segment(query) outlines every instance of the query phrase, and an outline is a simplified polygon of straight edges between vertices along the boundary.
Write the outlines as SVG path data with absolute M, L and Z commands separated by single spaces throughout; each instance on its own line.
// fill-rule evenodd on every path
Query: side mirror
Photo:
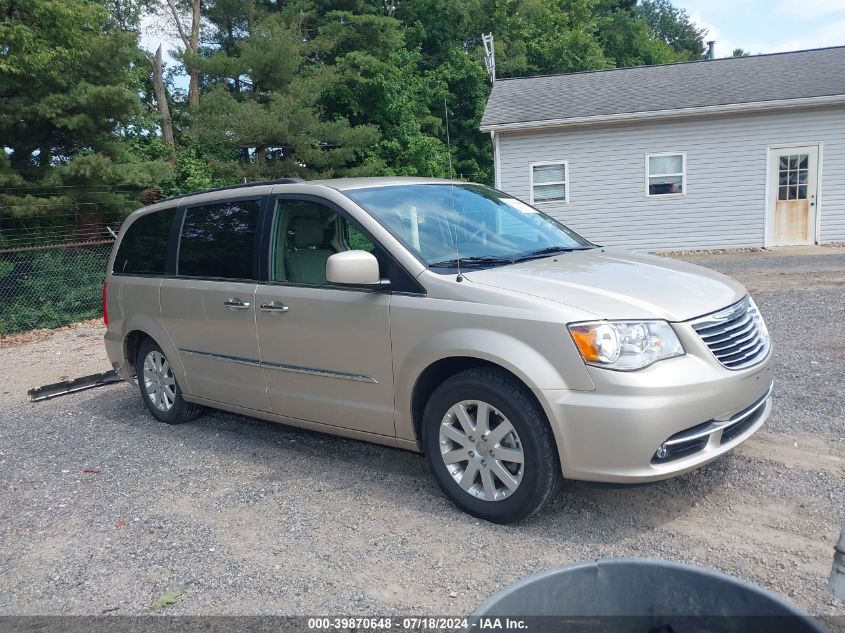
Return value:
M 381 280 L 379 266 L 376 257 L 367 251 L 359 250 L 349 250 L 331 255 L 326 262 L 326 278 L 328 283 L 332 284 L 365 287 L 386 287 L 387 283 Z

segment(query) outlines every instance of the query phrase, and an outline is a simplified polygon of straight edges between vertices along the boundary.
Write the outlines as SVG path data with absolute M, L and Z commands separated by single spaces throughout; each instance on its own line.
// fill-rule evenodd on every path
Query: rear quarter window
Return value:
M 165 272 L 168 240 L 176 209 L 172 208 L 143 215 L 133 222 L 126 231 L 118 248 L 113 267 L 113 274 L 163 276 Z

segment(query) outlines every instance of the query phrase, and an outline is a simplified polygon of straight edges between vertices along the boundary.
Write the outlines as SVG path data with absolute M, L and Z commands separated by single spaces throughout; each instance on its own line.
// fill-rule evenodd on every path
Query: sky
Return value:
M 685 9 L 696 23 L 708 29 L 707 40 L 716 40 L 716 57 L 729 57 L 735 48 L 741 48 L 753 54 L 800 50 L 840 45 L 845 45 L 845 0 L 673 0 L 675 6 Z

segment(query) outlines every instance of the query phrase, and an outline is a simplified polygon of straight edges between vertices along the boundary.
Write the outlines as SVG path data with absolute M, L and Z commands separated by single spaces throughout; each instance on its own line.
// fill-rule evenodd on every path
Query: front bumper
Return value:
M 619 372 L 589 367 L 588 371 L 596 385 L 595 391 L 542 391 L 544 403 L 554 428 L 564 476 L 571 479 L 615 483 L 637 483 L 661 480 L 695 469 L 737 446 L 763 425 L 771 412 L 772 350 L 758 365 L 739 371 L 732 371 L 720 366 L 694 338 L 683 336 L 683 342 L 688 353 L 684 356 L 659 362 L 644 370 L 633 372 Z M 668 449 L 662 458 L 658 456 L 661 445 Z

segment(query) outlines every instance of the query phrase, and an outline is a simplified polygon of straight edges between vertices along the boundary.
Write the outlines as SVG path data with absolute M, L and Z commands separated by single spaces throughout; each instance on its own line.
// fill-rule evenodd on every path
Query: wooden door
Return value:
M 769 229 L 768 244 L 774 246 L 814 244 L 816 240 L 816 207 L 818 172 L 818 146 L 773 148 L 770 153 L 769 176 L 770 187 L 769 204 Z

